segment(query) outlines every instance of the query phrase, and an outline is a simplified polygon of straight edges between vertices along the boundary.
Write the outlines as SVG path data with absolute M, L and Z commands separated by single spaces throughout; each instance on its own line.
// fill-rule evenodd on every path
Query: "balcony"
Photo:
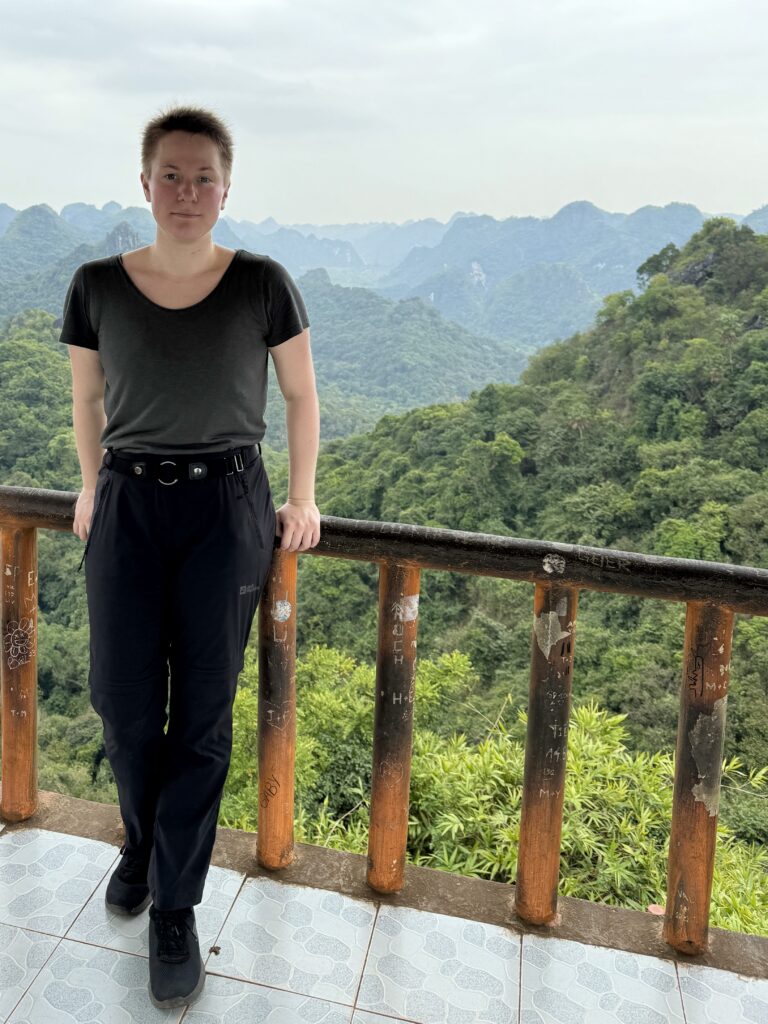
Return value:
M 189 1009 L 156 1012 L 147 999 L 146 914 L 127 922 L 106 913 L 102 895 L 122 838 L 118 808 L 37 791 L 36 683 L 37 529 L 71 530 L 75 494 L 0 486 L 0 518 L 4 572 L 2 690 L 2 793 L 0 797 L 0 932 L 7 952 L 0 956 L 0 1021 L 265 1020 L 344 1024 L 504 1022 L 768 1021 L 768 939 L 709 928 L 723 736 L 734 613 L 768 614 L 768 571 L 463 532 L 323 517 L 323 539 L 310 555 L 365 560 L 379 564 L 379 618 L 368 857 L 293 843 L 297 553 L 276 551 L 258 614 L 260 826 L 256 835 L 220 828 L 198 924 L 208 975 L 204 997 Z M 420 569 L 425 568 L 526 580 L 534 587 L 529 713 L 516 885 L 422 869 L 406 863 Z M 558 897 L 563 798 L 579 590 L 591 589 L 685 602 L 687 613 L 666 906 L 661 916 Z

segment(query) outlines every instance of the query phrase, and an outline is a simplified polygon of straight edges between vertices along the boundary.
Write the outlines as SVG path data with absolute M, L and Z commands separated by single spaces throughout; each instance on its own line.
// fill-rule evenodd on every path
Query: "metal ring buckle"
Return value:
M 158 482 L 165 485 L 170 485 L 174 484 L 179 481 L 177 477 L 172 481 L 164 481 L 158 478 Z M 159 464 L 161 465 L 170 464 L 176 466 L 175 461 L 171 460 L 165 460 Z
M 244 468 L 242 453 L 239 451 L 234 453 L 234 457 L 235 469 L 238 472 L 243 472 Z

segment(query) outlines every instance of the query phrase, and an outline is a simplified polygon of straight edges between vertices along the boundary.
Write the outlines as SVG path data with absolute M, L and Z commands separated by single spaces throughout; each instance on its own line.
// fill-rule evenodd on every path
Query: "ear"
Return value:
M 145 193 L 145 197 L 148 202 L 151 198 L 149 191 L 149 184 L 142 171 L 140 174 L 140 182 Z

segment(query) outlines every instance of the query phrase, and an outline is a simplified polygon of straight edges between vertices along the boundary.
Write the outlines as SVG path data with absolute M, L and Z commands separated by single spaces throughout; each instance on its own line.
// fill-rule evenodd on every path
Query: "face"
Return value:
M 156 149 L 149 178 L 142 172 L 140 176 L 146 199 L 151 202 L 153 215 L 159 229 L 179 240 L 196 240 L 212 230 L 225 204 L 230 184 L 225 182 L 219 151 L 214 142 L 204 135 L 175 131 L 162 137 Z

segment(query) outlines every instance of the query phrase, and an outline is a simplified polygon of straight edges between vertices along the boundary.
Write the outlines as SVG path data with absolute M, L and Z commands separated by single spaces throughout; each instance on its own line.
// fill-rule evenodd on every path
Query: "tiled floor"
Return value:
M 157 1021 L 191 1024 L 365 1024 L 621 1024 L 767 1024 L 768 983 L 718 971 L 561 940 L 518 935 L 513 930 L 463 919 L 346 897 L 331 891 L 295 886 L 212 867 L 196 917 L 207 974 L 204 993 L 192 1006 L 160 1012 L 148 998 L 147 911 L 133 919 L 111 915 L 104 906 L 104 888 L 119 854 L 115 846 L 58 833 L 30 829 L 0 833 L 0 1023 L 5 1024 L 142 1024 Z

